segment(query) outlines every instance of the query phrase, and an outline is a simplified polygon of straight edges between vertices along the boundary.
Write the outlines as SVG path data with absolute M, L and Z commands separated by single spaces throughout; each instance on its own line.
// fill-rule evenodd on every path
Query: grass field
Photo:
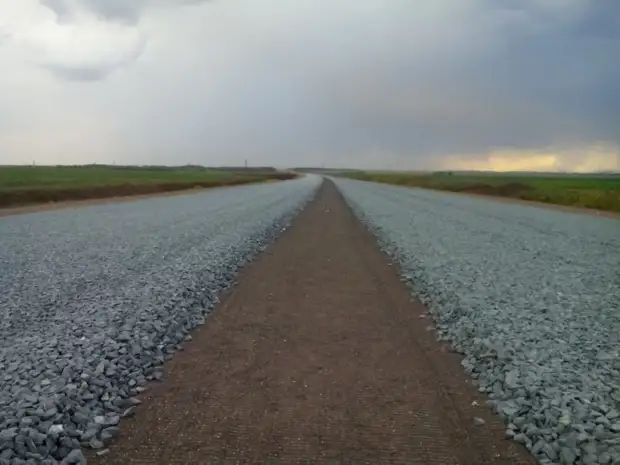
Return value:
M 620 212 L 620 176 L 609 175 L 531 174 L 443 173 L 381 172 L 348 172 L 344 176 L 350 178 L 406 186 L 505 197 L 602 210 Z
M 293 175 L 273 170 L 231 169 L 225 170 L 196 167 L 129 167 L 98 165 L 86 166 L 0 166 L 0 207 L 7 207 L 40 203 L 147 194 L 188 189 L 224 186 L 283 179 L 290 179 Z

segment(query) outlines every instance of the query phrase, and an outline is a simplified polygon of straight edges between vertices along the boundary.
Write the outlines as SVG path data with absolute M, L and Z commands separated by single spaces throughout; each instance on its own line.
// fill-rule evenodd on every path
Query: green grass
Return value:
M 427 173 L 427 174 L 407 172 L 359 172 L 344 174 L 350 178 L 407 186 L 459 192 L 464 192 L 514 198 L 563 205 L 620 212 L 620 176 L 606 175 L 541 175 L 501 174 Z
M 199 167 L 123 167 L 100 165 L 89 165 L 85 166 L 0 166 L 0 207 L 57 201 L 146 194 L 187 189 L 195 187 L 213 187 L 291 178 L 289 174 L 266 170 L 235 170 L 207 169 Z
M 0 167 L 0 190 L 31 188 L 66 188 L 122 185 L 127 184 L 153 184 L 175 182 L 191 182 L 219 180 L 228 180 L 233 178 L 237 175 L 232 172 L 209 170 L 184 169 L 130 168 L 119 168 L 103 166 L 88 166 L 84 167 L 72 166 L 49 167 L 45 166 L 36 167 L 24 166 L 11 166 L 9 167 Z

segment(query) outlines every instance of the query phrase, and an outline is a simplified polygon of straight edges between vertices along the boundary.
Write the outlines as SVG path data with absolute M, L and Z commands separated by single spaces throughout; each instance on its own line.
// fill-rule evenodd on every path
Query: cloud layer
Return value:
M 620 5 L 614 0 L 496 0 L 435 0 L 284 1 L 114 0 L 0 0 L 0 60 L 3 64 L 0 86 L 9 91 L 0 95 L 0 163 L 25 163 L 35 158 L 41 163 L 73 163 L 78 162 L 235 164 L 247 158 L 251 163 L 290 166 L 303 164 L 379 168 L 433 169 L 437 168 L 550 169 L 618 169 L 620 138 Z

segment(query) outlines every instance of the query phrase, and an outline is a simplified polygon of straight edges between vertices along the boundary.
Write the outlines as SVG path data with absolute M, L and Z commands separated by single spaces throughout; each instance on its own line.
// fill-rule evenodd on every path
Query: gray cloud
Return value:
M 66 0 L 39 0 L 40 3 L 54 12 L 57 16 L 59 21 L 62 22 L 70 21 L 73 16 L 73 12 L 70 6 Z
M 209 0 L 79 0 L 75 3 L 93 13 L 104 20 L 111 21 L 117 21 L 124 24 L 133 25 L 137 23 L 144 12 L 150 8 L 159 6 L 170 7 L 175 7 L 187 5 L 198 4 Z M 57 14 L 60 21 L 70 21 L 73 17 L 75 13 L 71 6 L 73 4 L 68 0 L 38 0 L 41 4 L 49 8 Z
M 140 47 L 136 48 L 132 53 L 121 60 L 109 63 L 93 65 L 85 64 L 81 65 L 78 63 L 73 65 L 54 62 L 43 63 L 42 66 L 59 78 L 64 80 L 71 81 L 93 82 L 101 80 L 106 78 L 116 70 L 135 62 L 144 51 L 145 44 L 143 41 Z
M 104 23 L 116 24 L 129 29 L 135 28 L 138 24 L 142 15 L 155 8 L 175 8 L 203 3 L 208 0 L 59 0 L 38 0 L 41 5 L 53 11 L 56 16 L 59 25 L 67 27 L 75 26 L 84 28 L 88 27 L 80 24 L 80 11 L 86 11 Z M 136 62 L 144 51 L 146 45 L 144 37 L 138 43 L 126 50 L 122 48 L 116 48 L 119 59 L 105 60 L 97 64 L 89 57 L 81 63 L 74 60 L 68 63 L 62 56 L 52 59 L 46 58 L 41 61 L 42 66 L 54 74 L 58 78 L 70 81 L 83 81 L 92 82 L 107 78 L 116 69 L 129 66 Z M 108 48 L 119 46 L 111 44 Z M 105 38 L 99 40 L 104 42 Z
M 68 4 L 66 0 L 39 0 L 39 3 L 55 12 L 56 14 L 63 15 L 68 13 L 70 9 Z
M 123 0 L 81 0 L 85 7 L 92 11 L 103 19 L 118 21 L 129 24 L 133 24 L 137 23 L 144 8 L 148 6 L 148 0 L 133 0 L 129 1 Z
M 620 144 L 619 63 L 620 41 L 612 36 L 601 37 L 600 31 L 588 34 L 593 19 L 609 16 L 610 4 L 588 3 L 584 10 L 556 18 L 553 13 L 536 8 L 513 10 L 489 5 L 472 15 L 473 36 L 459 34 L 430 56 L 419 58 L 414 51 L 415 32 L 405 22 L 391 17 L 391 31 L 385 38 L 363 30 L 342 51 L 337 43 L 331 45 L 337 59 L 333 62 L 305 50 L 307 43 L 284 51 L 285 58 L 264 65 L 263 85 L 247 82 L 255 106 L 241 109 L 234 119 L 244 129 L 243 133 L 255 134 L 274 152 L 290 153 L 300 149 L 349 159 L 355 154 L 370 150 L 426 159 L 426 164 L 445 153 L 475 154 L 501 147 L 514 147 L 528 150 L 544 147 L 571 147 L 604 141 Z M 318 41 L 324 52 L 330 44 Z M 249 76 L 258 73 L 255 66 Z
M 92 133 L 109 144 L 110 158 L 131 163 L 182 163 L 227 164 L 247 158 L 257 164 L 326 164 L 372 167 L 434 168 L 455 156 L 476 159 L 506 148 L 512 157 L 543 151 L 566 153 L 562 166 L 576 166 L 581 152 L 602 144 L 612 152 L 620 147 L 620 23 L 620 4 L 613 0 L 569 0 L 550 2 L 539 0 L 439 0 L 363 0 L 339 2 L 320 0 L 292 4 L 281 0 L 212 2 L 188 10 L 178 7 L 203 1 L 177 0 L 41 0 L 67 23 L 72 21 L 70 5 L 78 4 L 105 22 L 142 34 L 142 42 L 130 38 L 109 49 L 119 54 L 96 61 L 88 55 L 69 60 L 60 52 L 43 65 L 61 79 L 54 102 L 67 113 L 67 129 L 77 119 L 100 121 Z M 55 134 L 62 131 L 63 119 L 55 122 Z M 41 99 L 53 100 L 52 94 L 41 90 Z M 88 81 L 86 86 L 71 87 L 75 81 Z M 106 34 L 99 43 L 109 44 Z M 125 67 L 126 73 L 111 73 Z
M 134 24 L 138 22 L 141 13 L 143 9 L 147 4 L 148 0 L 133 0 L 129 1 L 121 0 L 79 0 L 79 2 L 74 3 L 67 0 L 38 0 L 42 5 L 47 7 L 53 11 L 57 16 L 60 22 L 69 22 L 73 20 L 75 16 L 75 4 L 93 13 L 104 20 L 117 21 L 128 24 Z
M 109 75 L 114 70 L 110 68 L 73 68 L 60 66 L 60 65 L 51 64 L 46 66 L 49 70 L 58 77 L 71 81 L 82 81 L 89 82 L 101 80 Z

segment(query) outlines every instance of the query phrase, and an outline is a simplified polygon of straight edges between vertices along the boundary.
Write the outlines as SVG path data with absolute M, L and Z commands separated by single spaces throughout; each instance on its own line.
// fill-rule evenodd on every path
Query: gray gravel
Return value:
M 189 330 L 203 323 L 221 291 L 233 284 L 237 270 L 278 236 L 303 205 L 314 195 L 321 178 L 310 176 L 298 180 L 214 190 L 189 195 L 153 198 L 128 203 L 110 204 L 5 217 L 0 222 L 0 464 L 84 464 L 83 447 L 101 450 L 119 434 L 120 419 L 132 414 L 147 380 L 162 378 L 162 363 L 189 337 Z
M 620 464 L 620 221 L 548 209 L 430 191 L 340 179 L 335 181 L 357 214 L 377 236 L 381 246 L 401 267 L 403 278 L 429 308 L 435 320 L 438 339 L 451 341 L 454 348 L 465 355 L 462 366 L 477 382 L 480 391 L 489 394 L 489 404 L 507 423 L 507 436 L 525 445 L 541 464 Z

